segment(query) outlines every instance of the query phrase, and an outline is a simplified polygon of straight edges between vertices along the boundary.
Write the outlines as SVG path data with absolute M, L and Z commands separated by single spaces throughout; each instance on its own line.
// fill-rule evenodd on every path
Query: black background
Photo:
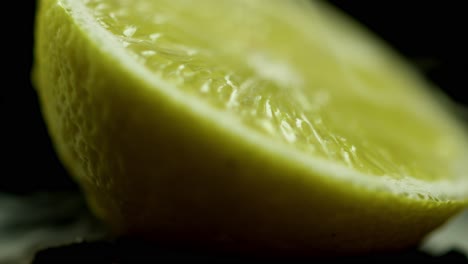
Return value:
M 33 60 L 33 29 L 35 0 L 25 1 L 8 1 L 2 4 L 1 29 L 1 47 L 2 57 L 0 103 L 0 166 L 0 191 L 23 193 L 40 190 L 72 189 L 77 187 L 69 179 L 65 171 L 59 162 L 53 150 L 42 119 L 35 92 L 30 82 L 30 71 Z M 420 67 L 424 74 L 456 101 L 462 104 L 468 105 L 468 97 L 464 95 L 467 71 L 467 42 L 464 38 L 467 19 L 462 5 L 464 1 L 368 1 L 332 0 L 331 2 L 349 13 L 384 38 L 413 62 Z

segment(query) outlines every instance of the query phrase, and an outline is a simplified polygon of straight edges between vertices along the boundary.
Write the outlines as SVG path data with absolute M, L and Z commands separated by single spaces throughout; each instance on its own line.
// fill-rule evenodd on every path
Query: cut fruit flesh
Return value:
M 147 1 L 96 1 L 87 1 L 95 20 L 117 38 L 122 45 L 137 61 L 181 91 L 226 114 L 226 118 L 235 119 L 230 126 L 246 126 L 251 130 L 245 133 L 260 133 L 285 146 L 297 149 L 314 158 L 324 159 L 371 176 L 384 176 L 393 179 L 415 178 L 430 181 L 437 181 L 449 175 L 459 175 L 456 159 L 466 158 L 466 151 L 459 147 L 461 137 L 446 136 L 462 133 L 454 130 L 449 117 L 440 113 L 443 109 L 427 95 L 426 83 L 407 72 L 413 71 L 375 44 L 355 29 L 348 27 L 340 17 L 327 17 L 329 10 L 320 5 L 314 6 L 304 2 L 293 6 L 289 3 L 257 1 L 159 1 L 156 8 L 147 8 Z M 414 193 L 410 195 L 429 195 L 433 191 Z M 457 183 L 452 189 L 461 188 Z M 460 192 L 466 192 L 465 186 Z

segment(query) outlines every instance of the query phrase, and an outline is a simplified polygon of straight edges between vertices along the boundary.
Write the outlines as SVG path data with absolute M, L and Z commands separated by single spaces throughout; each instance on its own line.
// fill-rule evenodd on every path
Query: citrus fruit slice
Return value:
M 60 158 L 82 188 L 93 211 L 119 234 L 130 234 L 182 244 L 284 252 L 331 253 L 360 253 L 404 248 L 416 245 L 428 233 L 466 206 L 468 194 L 468 142 L 465 130 L 451 111 L 452 102 L 423 78 L 390 48 L 345 15 L 322 2 L 266 0 L 41 0 L 37 16 L 34 79 L 50 134 Z

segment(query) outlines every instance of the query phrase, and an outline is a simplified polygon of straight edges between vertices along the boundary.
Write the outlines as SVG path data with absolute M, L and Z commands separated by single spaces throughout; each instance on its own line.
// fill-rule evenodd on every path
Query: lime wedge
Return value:
M 82 188 L 94 212 L 119 234 L 136 235 L 178 243 L 246 249 L 313 253 L 360 253 L 404 248 L 416 245 L 428 233 L 466 206 L 468 199 L 468 142 L 466 130 L 452 112 L 452 102 L 388 46 L 346 15 L 320 1 L 241 0 L 41 0 L 37 16 L 34 78 L 49 131 L 60 158 Z

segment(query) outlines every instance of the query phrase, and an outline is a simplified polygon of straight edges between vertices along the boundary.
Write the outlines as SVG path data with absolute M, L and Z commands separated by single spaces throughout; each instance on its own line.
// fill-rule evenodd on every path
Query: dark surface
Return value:
M 2 153 L 1 168 L 0 192 L 15 193 L 23 195 L 33 192 L 67 190 L 78 192 L 77 186 L 71 181 L 55 154 L 42 119 L 36 95 L 30 80 L 33 57 L 33 28 L 35 1 L 6 1 L 3 11 L 8 15 L 0 16 L 2 27 L 2 37 L 1 46 L 3 54 L 2 87 L 0 94 L 0 149 Z M 456 2 L 398 1 L 365 1 L 334 0 L 329 1 L 342 8 L 379 34 L 419 67 L 424 74 L 456 101 L 464 105 L 468 105 L 468 97 L 464 95 L 467 65 L 467 42 L 464 37 L 467 23 L 466 9 L 462 8 L 463 1 Z M 158 245 L 125 240 L 72 244 L 41 251 L 37 256 L 35 263 L 68 262 L 120 263 L 167 260 L 217 260 L 225 263 L 241 261 L 238 257 L 197 253 L 166 249 Z M 451 252 L 439 257 L 432 257 L 420 251 L 415 250 L 394 255 L 370 256 L 359 260 L 382 260 L 436 262 L 467 261 L 464 257 L 456 252 Z M 0 214 L 7 209 L 0 206 Z M 64 221 L 74 221 L 65 217 Z
M 184 262 L 192 262 L 199 261 L 203 263 L 209 262 L 222 263 L 313 263 L 319 261 L 328 261 L 351 262 L 371 261 L 377 263 L 383 262 L 386 263 L 405 262 L 409 261 L 413 263 L 468 263 L 468 259 L 461 253 L 454 251 L 450 251 L 443 255 L 435 257 L 423 252 L 416 250 L 407 251 L 396 254 L 386 254 L 362 256 L 346 257 L 308 258 L 268 258 L 214 254 L 168 249 L 160 245 L 156 245 L 139 241 L 125 240 L 116 240 L 111 242 L 99 242 L 78 244 L 45 250 L 39 253 L 34 260 L 34 264 L 55 262 L 58 263 L 73 260 L 79 263 L 113 263 L 117 264 L 122 263 L 143 263 L 141 262 L 154 263 L 171 261 Z

